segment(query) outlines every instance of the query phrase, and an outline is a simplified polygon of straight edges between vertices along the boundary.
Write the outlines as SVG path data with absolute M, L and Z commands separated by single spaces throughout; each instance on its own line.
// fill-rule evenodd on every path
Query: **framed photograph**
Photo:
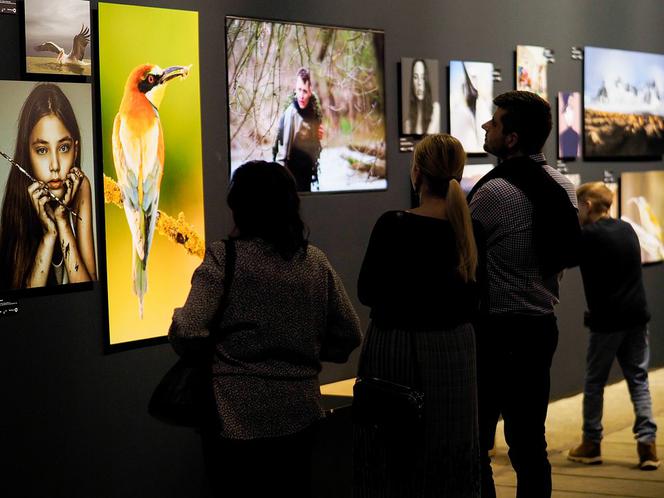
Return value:
M 482 177 L 489 173 L 494 168 L 494 164 L 474 164 L 470 165 L 465 165 L 461 182 L 462 191 L 467 195 Z
M 529 91 L 535 93 L 546 100 L 548 100 L 547 85 L 547 70 L 548 60 L 546 55 L 547 49 L 543 47 L 524 45 L 518 45 L 516 49 L 516 90 L 520 90 Z
M 402 135 L 408 135 L 423 136 L 429 134 L 441 133 L 441 118 L 439 94 L 439 67 L 438 60 L 432 59 L 410 58 L 401 58 L 401 81 L 400 85 L 401 91 L 400 95 L 401 103 L 401 129 Z
M 108 299 L 108 348 L 131 347 L 164 340 L 175 307 L 183 306 L 189 290 L 192 273 L 204 256 L 204 214 L 201 135 L 199 40 L 197 12 L 105 3 L 99 3 L 99 82 L 104 173 L 105 215 L 105 263 Z
M 449 110 L 450 134 L 459 139 L 467 154 L 486 154 L 483 148 L 485 133 L 481 126 L 492 118 L 493 110 L 493 74 L 494 68 L 493 63 L 460 61 L 451 61 L 449 67 Z
M 311 193 L 381 190 L 387 189 L 386 132 L 384 89 L 384 32 L 375 30 L 308 25 L 300 23 L 226 17 L 226 40 L 230 167 L 230 175 L 239 166 L 249 160 L 275 161 L 288 168 L 296 179 L 298 191 Z
M 15 0 L 0 0 L 0 14 L 15 14 L 17 13 L 16 2 Z
M 664 55 L 593 47 L 584 47 L 584 158 L 620 159 L 655 158 L 661 156 L 664 152 Z
M 95 183 L 91 86 L 87 84 L 8 81 L 0 81 L 0 105 L 3 111 L 0 117 L 0 151 L 12 160 L 0 156 L 0 197 L 2 201 L 0 219 L 0 296 L 13 291 L 34 291 L 51 292 L 89 287 L 86 283 L 97 280 L 97 245 Z
M 66 77 L 83 77 L 91 75 L 91 41 L 90 2 L 81 0 L 24 0 L 25 36 L 25 73 L 43 76 L 52 75 L 59 79 L 66 79 Z
M 664 261 L 664 171 L 649 171 L 645 172 L 625 172 L 621 174 L 620 201 L 621 218 L 631 224 L 635 230 L 639 239 L 642 260 L 644 264 Z
M 558 92 L 558 158 L 562 159 L 571 160 L 575 159 L 581 156 L 581 96 L 580 92 Z

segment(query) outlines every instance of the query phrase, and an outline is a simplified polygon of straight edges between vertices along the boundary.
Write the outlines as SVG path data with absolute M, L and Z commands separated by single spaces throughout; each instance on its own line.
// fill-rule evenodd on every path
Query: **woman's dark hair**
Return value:
M 299 249 L 307 246 L 306 228 L 299 214 L 300 201 L 293 176 L 286 168 L 275 162 L 251 161 L 240 166 L 235 172 L 232 178 L 227 198 L 228 205 L 232 211 L 235 224 L 241 238 L 259 238 L 270 244 L 285 260 L 290 260 Z
M 0 289 L 13 289 L 25 287 L 43 232 L 41 224 L 29 197 L 27 189 L 32 182 L 16 168 L 12 166 L 7 181 L 0 219 Z M 78 150 L 73 167 L 80 168 L 80 148 L 81 136 L 77 121 L 71 104 L 60 88 L 54 84 L 46 83 L 36 85 L 24 102 L 19 118 L 14 160 L 34 177 L 30 154 L 29 137 L 34 127 L 41 118 L 50 115 L 58 117 L 78 145 Z
M 425 85 L 424 92 L 424 98 L 421 104 L 422 113 L 423 113 L 422 119 L 423 127 L 422 134 L 426 134 L 430 124 L 433 111 L 433 102 L 431 86 L 428 70 L 428 68 L 424 59 L 414 59 L 411 68 L 410 100 L 409 101 L 409 120 L 411 124 L 411 131 L 414 131 L 417 125 L 417 120 L 418 100 L 415 94 L 412 79 L 414 72 L 415 65 L 419 62 L 422 63 L 424 70 L 424 81 Z

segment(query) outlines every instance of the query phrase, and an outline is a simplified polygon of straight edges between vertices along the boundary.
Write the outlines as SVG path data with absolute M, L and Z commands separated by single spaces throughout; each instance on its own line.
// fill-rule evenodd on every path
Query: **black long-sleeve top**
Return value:
M 625 221 L 609 218 L 605 218 L 582 227 L 582 247 L 580 268 L 582 275 L 588 310 L 585 321 L 587 326 L 594 332 L 610 332 L 628 329 L 646 324 L 650 319 L 643 282 L 639 241 L 634 229 Z
M 374 227 L 360 272 L 358 284 L 358 293 L 360 301 L 371 308 L 371 317 L 380 327 L 391 328 L 437 330 L 448 328 L 472 320 L 478 305 L 478 291 L 476 283 L 463 281 L 457 272 L 458 260 L 454 231 L 449 221 L 432 218 L 401 211 L 389 211 L 381 216 Z

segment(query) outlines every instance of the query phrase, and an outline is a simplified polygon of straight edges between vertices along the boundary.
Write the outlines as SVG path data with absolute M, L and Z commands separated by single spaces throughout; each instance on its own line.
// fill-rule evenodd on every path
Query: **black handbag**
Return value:
M 359 375 L 353 387 L 353 396 L 352 413 L 353 421 L 358 424 L 390 428 L 397 427 L 404 430 L 412 430 L 420 428 L 423 419 L 424 409 L 424 394 L 421 390 L 422 384 L 418 365 L 416 347 L 413 332 L 409 332 L 411 339 L 411 354 L 415 371 L 415 384 L 420 388 L 416 388 L 379 378 Z
M 214 409 L 214 400 L 212 392 L 211 373 L 211 366 L 217 337 L 220 330 L 220 324 L 227 302 L 227 298 L 232 282 L 235 264 L 235 246 L 233 240 L 224 240 L 226 248 L 224 283 L 224 294 L 221 299 L 210 329 L 210 337 L 203 340 L 199 348 L 191 348 L 198 352 L 185 355 L 177 360 L 174 366 L 169 369 L 155 389 L 148 404 L 148 413 L 157 419 L 170 425 L 190 427 L 200 427 L 205 424 L 208 419 L 213 419 Z

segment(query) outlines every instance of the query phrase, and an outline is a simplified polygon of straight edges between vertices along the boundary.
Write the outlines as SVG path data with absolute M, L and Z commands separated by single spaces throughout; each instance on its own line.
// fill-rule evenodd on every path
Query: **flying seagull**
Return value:
M 51 41 L 47 41 L 35 47 L 35 50 L 40 51 L 49 51 L 57 54 L 57 62 L 60 64 L 69 64 L 82 65 L 85 49 L 89 43 L 90 39 L 90 32 L 89 28 L 82 25 L 80 32 L 73 39 L 72 50 L 66 54 L 64 49 Z

